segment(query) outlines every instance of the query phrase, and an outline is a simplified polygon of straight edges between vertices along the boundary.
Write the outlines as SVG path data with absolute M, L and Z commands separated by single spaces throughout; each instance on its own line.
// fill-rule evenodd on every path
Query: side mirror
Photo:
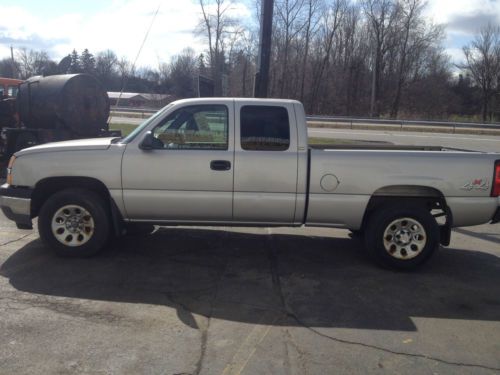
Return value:
M 144 136 L 140 144 L 139 143 L 139 148 L 143 150 L 151 150 L 154 148 L 153 145 L 153 138 L 154 138 L 151 131 L 148 131 Z

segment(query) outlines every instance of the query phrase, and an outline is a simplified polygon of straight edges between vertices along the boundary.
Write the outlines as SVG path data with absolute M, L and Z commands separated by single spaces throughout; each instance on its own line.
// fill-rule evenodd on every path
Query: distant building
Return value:
M 134 93 L 124 92 L 120 94 L 120 92 L 108 92 L 109 97 L 111 106 L 127 107 L 146 108 L 160 108 L 171 102 L 175 99 L 173 95 L 163 94 Z
M 18 89 L 18 85 L 24 81 L 10 78 L 6 78 L 0 77 L 0 99 L 4 96 L 12 97 L 16 97 Z

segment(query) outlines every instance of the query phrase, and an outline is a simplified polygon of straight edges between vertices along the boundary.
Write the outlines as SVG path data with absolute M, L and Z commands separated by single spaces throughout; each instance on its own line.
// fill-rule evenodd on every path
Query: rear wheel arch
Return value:
M 423 207 L 429 211 L 436 210 L 435 218 L 442 217 L 445 219 L 439 224 L 441 235 L 441 244 L 446 246 L 449 244 L 453 220 L 453 216 L 451 211 L 442 192 L 435 188 L 426 186 L 398 185 L 381 187 L 373 193 L 366 207 L 360 230 L 364 231 L 371 215 L 383 208 L 399 204 L 409 205 L 417 207 Z
M 424 197 L 442 197 L 444 196 L 441 191 L 435 188 L 427 186 L 421 185 L 390 185 L 379 188 L 372 195 L 372 197 L 381 197 L 379 196 L 388 197 L 417 197 L 415 198 Z

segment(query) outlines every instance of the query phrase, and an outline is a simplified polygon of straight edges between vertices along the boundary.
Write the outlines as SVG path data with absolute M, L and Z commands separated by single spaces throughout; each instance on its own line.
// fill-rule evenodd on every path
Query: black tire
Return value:
M 350 230 L 349 236 L 353 239 L 363 239 L 364 235 L 364 232 L 361 230 Z
M 145 236 L 149 235 L 155 230 L 155 226 L 151 224 L 143 223 L 127 223 L 125 226 L 126 231 L 126 235 L 131 236 Z
M 110 231 L 110 216 L 104 199 L 96 193 L 88 190 L 80 189 L 67 189 L 56 193 L 47 199 L 41 208 L 39 213 L 38 228 L 41 239 L 60 256 L 69 257 L 87 257 L 95 254 L 102 250 L 108 240 Z M 69 207 L 71 213 L 66 217 L 63 213 L 65 207 Z M 71 228 L 72 223 L 79 220 L 81 227 Z M 52 229 L 53 222 L 57 229 Z M 56 223 L 63 220 L 62 224 Z M 73 230 L 78 232 L 69 232 Z M 61 230 L 60 234 L 56 233 Z
M 369 216 L 365 233 L 365 246 L 370 256 L 380 265 L 387 268 L 402 270 L 409 270 L 417 268 L 426 262 L 435 252 L 439 247 L 440 237 L 439 226 L 428 210 L 417 205 L 393 204 L 380 207 Z

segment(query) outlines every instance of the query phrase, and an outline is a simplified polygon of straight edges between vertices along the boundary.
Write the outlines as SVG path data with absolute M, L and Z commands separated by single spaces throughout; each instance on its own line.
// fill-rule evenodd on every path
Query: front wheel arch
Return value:
M 124 222 L 122 214 L 111 196 L 108 188 L 103 182 L 96 178 L 80 176 L 73 176 L 69 177 L 51 177 L 43 179 L 37 182 L 34 189 L 31 200 L 31 218 L 37 217 L 42 206 L 51 196 L 63 190 L 76 188 L 91 191 L 99 195 L 108 209 L 111 215 L 114 233 L 117 237 L 121 235 L 124 229 Z

